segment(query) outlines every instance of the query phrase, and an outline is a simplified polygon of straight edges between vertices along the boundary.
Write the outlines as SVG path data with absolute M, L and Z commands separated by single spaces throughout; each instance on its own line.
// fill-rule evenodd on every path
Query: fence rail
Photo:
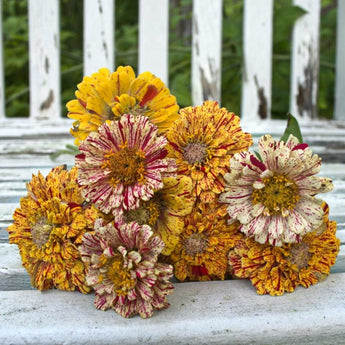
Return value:
M 39 119 L 54 119 L 60 115 L 60 73 L 59 20 L 59 0 L 28 0 L 29 30 L 30 118 Z M 274 0 L 244 0 L 243 37 L 243 50 L 242 117 L 248 120 L 270 119 L 272 78 L 272 40 Z M 294 25 L 291 54 L 290 111 L 300 119 L 313 119 L 317 117 L 316 107 L 318 84 L 320 22 L 320 0 L 294 0 L 294 4 L 303 8 L 306 12 Z M 192 66 L 191 93 L 194 104 L 199 104 L 207 98 L 221 101 L 222 49 L 222 0 L 193 0 L 192 19 Z M 169 0 L 139 0 L 139 72 L 150 70 L 168 84 Z M 116 63 L 114 58 L 115 0 L 84 0 L 84 53 L 83 58 L 84 74 L 89 75 L 103 66 L 113 70 Z M 334 119 L 345 120 L 345 98 L 343 94 L 345 86 L 345 0 L 338 0 L 337 52 L 336 61 L 335 108 Z M 4 66 L 2 56 L 2 43 L 0 39 L 0 119 L 6 118 L 4 90 Z

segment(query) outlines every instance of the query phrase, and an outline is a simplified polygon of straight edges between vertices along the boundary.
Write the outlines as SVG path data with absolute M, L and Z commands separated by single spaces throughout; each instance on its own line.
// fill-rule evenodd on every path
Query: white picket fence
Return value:
M 59 0 L 28 0 L 29 23 L 30 99 L 30 117 L 36 119 L 55 119 L 60 116 L 60 59 L 59 36 Z M 243 42 L 244 64 L 241 116 L 247 120 L 269 119 L 271 106 L 273 0 L 244 0 L 244 38 Z M 221 101 L 222 53 L 222 0 L 194 0 L 192 22 L 192 73 L 191 88 L 193 104 L 201 104 L 206 98 Z M 314 119 L 317 115 L 316 109 L 318 82 L 319 54 L 320 0 L 294 0 L 294 3 L 308 12 L 296 21 L 293 32 L 291 73 L 290 112 L 300 119 Z M 169 28 L 168 22 L 169 0 L 139 0 L 139 73 L 148 70 L 155 74 L 168 84 L 168 50 Z M 114 71 L 116 64 L 114 60 L 115 0 L 84 0 L 84 74 L 89 75 L 104 66 Z M 336 61 L 335 108 L 334 119 L 345 120 L 345 100 L 343 96 L 345 85 L 345 0 L 338 0 L 337 56 Z M 0 118 L 5 118 L 3 62 L 0 58 Z M 2 44 L 0 39 L 0 57 L 2 56 Z

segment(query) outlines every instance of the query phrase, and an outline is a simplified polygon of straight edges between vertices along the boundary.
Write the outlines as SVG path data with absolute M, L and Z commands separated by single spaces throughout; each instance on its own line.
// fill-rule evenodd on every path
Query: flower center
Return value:
M 118 254 L 114 254 L 116 255 L 112 258 L 107 260 L 106 267 L 107 265 L 107 276 L 110 281 L 114 284 L 114 290 L 117 295 L 126 296 L 128 292 L 128 290 L 132 289 L 136 285 L 136 281 L 132 278 L 130 274 L 130 270 L 124 267 L 122 255 Z
M 196 254 L 204 252 L 208 246 L 208 241 L 203 236 L 198 233 L 193 233 L 184 243 L 184 247 L 187 254 L 191 256 L 195 256 Z
M 305 243 L 299 243 L 301 244 L 294 245 L 291 247 L 290 254 L 290 261 L 291 263 L 296 265 L 300 269 L 308 266 L 308 262 L 310 257 L 309 249 L 309 245 Z
M 188 162 L 189 164 L 200 163 L 204 160 L 207 154 L 207 148 L 205 144 L 201 143 L 193 142 L 195 143 L 189 143 L 184 149 L 183 156 L 184 160 Z
M 120 148 L 120 150 L 115 152 L 111 151 L 104 154 L 104 161 L 101 167 L 103 169 L 108 169 L 111 171 L 110 180 L 113 185 L 120 183 L 122 183 L 126 186 L 132 185 L 136 183 L 143 184 L 145 181 L 145 154 L 142 150 L 134 148 L 128 148 L 125 142 Z
M 136 221 L 140 226 L 146 224 L 151 226 L 155 225 L 160 215 L 160 211 L 161 207 L 159 199 L 154 196 L 153 198 L 147 201 L 141 201 L 139 208 L 132 210 L 126 211 L 124 217 L 126 222 Z
M 147 111 L 148 110 L 146 106 L 140 106 L 139 104 L 135 104 L 134 106 L 129 108 L 128 111 L 128 113 L 134 116 L 145 116 L 145 115 Z
M 41 217 L 31 228 L 31 233 L 33 242 L 40 248 L 48 241 L 51 232 L 53 228 L 53 226 L 52 225 L 47 223 L 47 219 L 45 217 Z
M 264 215 L 268 216 L 280 213 L 285 218 L 288 214 L 288 210 L 291 210 L 299 200 L 298 189 L 295 183 L 285 176 L 283 175 L 273 175 L 273 176 L 265 178 L 261 181 L 264 183 L 264 187 L 260 189 L 254 189 L 252 196 L 252 200 L 253 204 L 262 203 L 265 207 Z

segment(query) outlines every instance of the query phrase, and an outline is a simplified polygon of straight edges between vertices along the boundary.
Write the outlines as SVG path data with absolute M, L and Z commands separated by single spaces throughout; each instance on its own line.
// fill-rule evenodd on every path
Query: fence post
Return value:
M 205 100 L 217 100 L 219 103 L 221 99 L 221 61 L 222 39 L 222 0 L 214 0 L 210 1 L 200 0 L 193 0 L 192 49 L 192 99 L 194 105 L 200 105 Z
M 320 0 L 294 0 L 294 4 L 307 11 L 307 13 L 297 20 L 294 26 L 293 33 L 292 59 L 291 72 L 290 107 L 290 112 L 299 119 L 309 119 L 317 117 L 317 101 L 318 83 L 319 61 L 319 40 L 320 18 Z
M 140 0 L 139 3 L 139 73 L 147 71 L 151 72 L 161 79 L 164 83 L 168 84 L 168 53 L 169 11 L 169 0 Z
M 344 95 L 345 85 L 345 0 L 338 0 L 337 17 L 337 33 L 336 56 L 336 74 L 335 97 L 335 113 L 334 118 L 337 120 L 345 120 L 345 99 Z
M 272 61 L 273 4 L 273 0 L 244 0 L 244 14 L 243 57 L 244 55 L 243 64 L 242 93 L 241 116 L 246 121 L 258 121 L 263 119 L 270 118 L 271 108 Z
M 61 108 L 60 101 L 60 46 L 59 23 L 59 9 L 57 0 L 29 0 L 28 4 L 29 14 L 29 53 L 30 93 L 30 118 L 35 119 L 55 119 L 60 117 Z
M 2 24 L 2 0 L 0 0 L 0 119 L 4 119 L 5 117 L 5 88 L 4 75 L 3 46 Z
M 84 51 L 84 70 L 83 68 L 84 75 L 90 75 L 98 71 L 99 68 L 105 67 L 112 71 L 114 70 L 114 20 L 114 0 L 84 0 L 84 43 L 83 47 Z

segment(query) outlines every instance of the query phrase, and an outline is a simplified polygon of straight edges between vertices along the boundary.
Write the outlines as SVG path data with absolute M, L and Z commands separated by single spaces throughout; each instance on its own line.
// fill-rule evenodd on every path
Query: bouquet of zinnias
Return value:
M 41 290 L 54 288 L 85 293 L 95 290 L 95 307 L 104 310 L 111 308 L 126 318 L 138 314 L 144 318 L 152 316 L 153 311 L 169 307 L 167 296 L 173 292 L 172 276 L 179 281 L 200 281 L 237 278 L 249 278 L 259 294 L 282 295 L 300 285 L 307 287 L 325 278 L 329 273 L 339 251 L 339 240 L 335 238 L 336 222 L 328 220 L 329 206 L 314 195 L 332 190 L 331 179 L 315 176 L 321 168 L 321 160 L 303 141 L 296 124 L 288 127 L 282 139 L 276 142 L 268 133 L 259 140 L 258 152 L 251 153 L 252 137 L 241 130 L 239 117 L 212 101 L 207 101 L 199 106 L 179 109 L 175 98 L 159 78 L 148 72 L 135 76 L 132 67 L 120 67 L 113 73 L 104 68 L 79 83 L 75 99 L 67 103 L 68 116 L 75 120 L 71 131 L 78 149 L 74 165 L 69 172 L 64 166 L 55 167 L 45 178 L 38 172 L 27 185 L 28 194 L 21 201 L 13 216 L 15 222 L 8 228 L 10 242 L 18 245 L 23 264 L 30 276 L 32 285 Z

